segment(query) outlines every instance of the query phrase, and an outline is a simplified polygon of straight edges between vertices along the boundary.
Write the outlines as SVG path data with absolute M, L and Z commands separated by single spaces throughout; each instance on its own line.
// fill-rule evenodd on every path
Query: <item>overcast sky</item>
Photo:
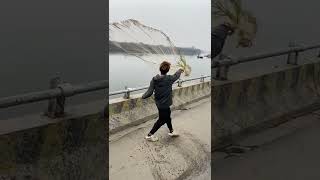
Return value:
M 138 20 L 144 24 L 154 27 L 163 31 L 172 39 L 177 46 L 189 47 L 194 46 L 201 49 L 209 51 L 211 42 L 210 40 L 211 24 L 211 0 L 110 0 L 109 9 L 109 21 L 114 22 L 129 19 L 134 19 Z

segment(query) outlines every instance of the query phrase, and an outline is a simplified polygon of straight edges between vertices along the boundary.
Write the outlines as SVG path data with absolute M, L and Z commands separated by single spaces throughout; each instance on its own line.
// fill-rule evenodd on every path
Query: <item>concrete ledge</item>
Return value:
M 137 125 L 157 117 L 158 111 L 154 102 L 154 97 L 143 100 L 141 97 L 142 94 L 137 94 L 126 100 L 127 99 L 120 98 L 109 101 L 109 133 L 113 134 L 114 133 L 120 131 L 129 127 Z M 178 87 L 173 89 L 173 104 L 172 108 L 173 110 L 181 108 L 186 105 L 200 100 L 207 97 L 211 96 L 211 81 L 200 83 L 195 83 L 187 85 L 184 87 Z
M 107 160 L 108 156 L 107 147 L 107 139 L 106 120 L 99 111 L 103 109 L 103 103 L 93 105 L 91 104 L 74 107 L 68 110 L 68 114 L 65 118 L 55 119 L 49 119 L 40 115 L 34 115 L 8 120 L 0 120 L 1 127 L 0 140 L 0 146 L 1 150 L 0 157 L 0 179 L 31 179 L 35 180 L 78 179 L 84 180 L 89 179 L 107 179 L 107 171 L 108 165 Z
M 291 67 L 268 74 L 243 80 L 214 84 L 212 90 L 213 116 L 214 136 L 212 144 L 215 146 L 237 138 L 241 133 L 245 133 L 278 124 L 287 120 L 290 115 L 302 113 L 318 106 L 320 98 L 320 62 L 305 64 Z

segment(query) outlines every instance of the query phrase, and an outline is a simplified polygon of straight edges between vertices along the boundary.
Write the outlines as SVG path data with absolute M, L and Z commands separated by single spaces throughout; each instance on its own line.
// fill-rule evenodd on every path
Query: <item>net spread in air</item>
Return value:
M 166 61 L 171 62 L 173 69 L 183 69 L 185 76 L 189 76 L 191 72 L 191 67 L 187 63 L 185 57 L 181 54 L 180 49 L 175 46 L 169 37 L 169 36 L 160 30 L 154 28 L 143 24 L 136 20 L 132 19 L 128 19 L 120 22 L 109 23 L 109 50 L 113 52 L 125 53 L 131 55 L 135 56 L 145 62 L 150 63 L 157 65 L 161 64 L 161 62 Z

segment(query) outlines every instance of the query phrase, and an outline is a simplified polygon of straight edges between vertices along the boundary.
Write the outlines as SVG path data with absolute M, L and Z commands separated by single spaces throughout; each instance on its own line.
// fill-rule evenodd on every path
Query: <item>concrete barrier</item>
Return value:
M 109 131 L 111 134 L 120 131 L 129 127 L 137 125 L 157 117 L 158 111 L 154 102 L 154 98 L 142 99 L 141 96 L 143 94 L 137 94 L 128 99 L 118 98 L 109 101 Z M 189 84 L 190 85 L 184 85 L 184 87 L 178 87 L 173 89 L 173 110 L 181 108 L 186 105 L 210 96 L 211 92 L 211 80 L 206 82 Z
M 68 110 L 69 114 L 65 117 L 60 119 L 50 119 L 44 116 L 36 115 L 26 116 L 14 119 L 0 120 L 0 179 L 9 180 L 15 179 L 20 180 L 28 179 L 33 180 L 68 180 L 75 179 L 79 180 L 96 179 L 103 180 L 107 179 L 108 158 L 107 145 L 108 142 L 107 137 L 106 120 L 99 111 L 104 107 L 102 102 L 100 107 L 88 105 L 80 106 Z
M 319 107 L 320 93 L 320 62 L 312 63 L 295 66 L 289 66 L 284 69 L 260 76 L 236 81 L 220 82 L 214 81 L 212 89 L 212 105 L 214 121 L 213 122 L 213 133 L 214 135 L 212 143 L 214 147 L 225 142 L 231 142 L 241 134 L 267 127 L 270 127 L 288 120 L 291 116 L 295 116 L 300 113 L 306 112 Z

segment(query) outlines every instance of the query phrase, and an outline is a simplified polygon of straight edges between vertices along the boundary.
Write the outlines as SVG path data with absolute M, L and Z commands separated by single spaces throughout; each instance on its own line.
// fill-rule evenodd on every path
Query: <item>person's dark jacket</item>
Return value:
M 212 31 L 211 35 L 212 41 L 212 58 L 214 58 L 219 55 L 222 51 L 227 37 L 229 32 L 231 29 L 230 27 L 224 24 L 222 24 L 213 28 Z
M 151 96 L 153 93 L 154 91 L 154 95 L 156 106 L 160 109 L 169 108 L 172 104 L 172 85 L 173 85 L 175 81 L 179 79 L 182 72 L 182 70 L 178 70 L 174 75 L 159 75 L 159 74 L 152 78 L 150 85 L 147 91 L 143 94 L 142 98 L 145 99 Z

